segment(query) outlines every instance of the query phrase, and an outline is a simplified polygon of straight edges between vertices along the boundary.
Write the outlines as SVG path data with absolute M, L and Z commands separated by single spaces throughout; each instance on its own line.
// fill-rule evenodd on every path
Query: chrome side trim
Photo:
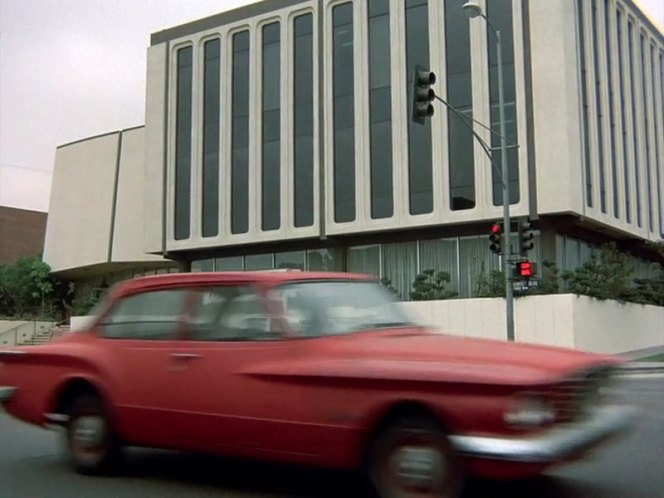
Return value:
M 59 425 L 66 424 L 69 420 L 69 416 L 65 414 L 55 413 L 45 413 L 44 418 L 49 422 L 53 424 Z
M 16 387 L 6 386 L 0 386 L 0 403 L 3 402 L 9 401 L 13 396 L 17 389 Z
M 598 408 L 589 419 L 559 426 L 535 436 L 507 438 L 465 435 L 450 435 L 451 442 L 459 453 L 474 457 L 528 463 L 548 463 L 564 460 L 593 447 L 607 439 L 624 431 L 632 424 L 636 417 L 636 410 L 623 406 Z

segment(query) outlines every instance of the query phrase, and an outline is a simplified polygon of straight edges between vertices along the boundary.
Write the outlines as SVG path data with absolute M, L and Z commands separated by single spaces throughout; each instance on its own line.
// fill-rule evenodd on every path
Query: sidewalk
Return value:
M 654 362 L 647 362 L 635 361 L 641 358 L 645 358 L 656 355 L 664 354 L 664 345 L 661 346 L 644 349 L 624 353 L 617 355 L 628 361 L 621 369 L 624 374 L 660 373 L 664 373 L 664 361 Z

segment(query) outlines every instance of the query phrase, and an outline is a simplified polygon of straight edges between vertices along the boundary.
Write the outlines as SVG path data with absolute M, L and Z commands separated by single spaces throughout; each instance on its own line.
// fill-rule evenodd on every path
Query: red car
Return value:
M 629 426 L 634 415 L 628 407 L 608 406 L 602 391 L 619 362 L 611 357 L 546 347 L 453 337 L 433 332 L 411 322 L 390 293 L 374 280 L 361 275 L 297 272 L 171 274 L 130 280 L 114 287 L 86 331 L 68 334 L 46 345 L 0 350 L 0 400 L 10 415 L 39 426 L 63 425 L 67 430 L 68 454 L 75 468 L 86 473 L 108 472 L 119 462 L 122 446 L 144 446 L 209 452 L 346 469 L 364 469 L 380 497 L 449 497 L 458 495 L 463 476 L 519 477 L 539 473 L 554 464 L 576 458 Z

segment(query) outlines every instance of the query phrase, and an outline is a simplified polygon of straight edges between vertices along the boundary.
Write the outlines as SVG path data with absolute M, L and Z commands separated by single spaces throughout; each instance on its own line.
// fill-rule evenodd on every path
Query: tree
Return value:
M 40 255 L 32 257 L 21 257 L 15 264 L 0 266 L 0 314 L 11 316 L 37 315 L 44 316 L 48 309 L 52 312 L 52 297 L 56 281 L 51 277 L 49 265 L 42 261 Z
M 429 300 L 448 299 L 458 296 L 456 292 L 445 289 L 452 279 L 448 272 L 438 271 L 432 269 L 428 269 L 417 275 L 412 285 L 411 299 L 415 301 Z

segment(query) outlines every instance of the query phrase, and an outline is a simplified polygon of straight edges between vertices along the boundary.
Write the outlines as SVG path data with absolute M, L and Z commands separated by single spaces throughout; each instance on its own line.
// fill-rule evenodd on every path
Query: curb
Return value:
M 623 375 L 637 374 L 650 373 L 654 374 L 657 373 L 664 373 L 664 362 L 630 362 L 618 368 L 618 374 Z

